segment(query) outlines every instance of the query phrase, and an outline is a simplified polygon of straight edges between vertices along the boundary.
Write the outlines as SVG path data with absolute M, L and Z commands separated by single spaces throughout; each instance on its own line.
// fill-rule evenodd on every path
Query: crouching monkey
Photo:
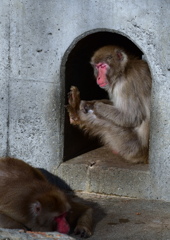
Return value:
M 21 229 L 32 231 L 57 231 L 61 233 L 69 233 L 71 228 L 74 228 L 74 233 L 78 234 L 82 237 L 89 237 L 92 233 L 92 209 L 85 205 L 75 202 L 57 187 L 50 183 L 39 169 L 34 168 L 23 161 L 13 158 L 8 157 L 6 158 L 0 158 L 0 228 Z

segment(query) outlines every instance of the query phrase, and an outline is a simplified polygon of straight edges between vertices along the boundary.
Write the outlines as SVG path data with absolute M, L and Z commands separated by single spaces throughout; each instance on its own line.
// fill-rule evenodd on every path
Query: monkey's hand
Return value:
M 79 112 L 80 98 L 80 93 L 77 87 L 73 86 L 70 88 L 70 92 L 68 94 L 68 103 L 69 103 L 66 107 L 67 110 L 69 114 L 70 123 L 73 125 L 79 125 L 80 123 L 79 113 L 77 112 Z
M 92 229 L 93 223 L 92 216 L 93 212 L 92 208 L 87 208 L 85 212 L 80 217 L 77 222 L 77 225 L 75 229 L 74 228 L 74 233 L 77 234 L 78 234 L 82 237 L 86 238 L 91 236 L 92 234 Z
M 85 238 L 87 238 L 91 236 L 92 234 L 91 230 L 87 227 L 82 225 L 77 225 L 74 231 L 75 236 L 76 235 L 80 235 L 80 237 Z
M 103 111 L 103 106 L 105 110 L 105 107 L 106 109 L 108 105 L 113 106 L 113 102 L 107 99 L 102 99 L 98 100 L 86 101 L 81 101 L 80 106 L 80 110 L 86 114 L 87 113 L 94 113 L 96 115 L 101 112 L 101 108 Z
M 94 106 L 95 101 L 81 101 L 80 106 L 80 112 L 81 110 L 84 114 L 91 113 L 93 112 Z

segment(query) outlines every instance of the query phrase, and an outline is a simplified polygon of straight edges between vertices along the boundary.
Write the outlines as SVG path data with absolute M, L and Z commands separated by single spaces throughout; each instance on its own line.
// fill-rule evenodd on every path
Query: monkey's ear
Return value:
M 120 62 L 121 61 L 124 59 L 124 55 L 122 51 L 121 50 L 117 50 L 116 53 L 117 58 Z
M 40 215 L 42 208 L 42 206 L 40 202 L 39 201 L 35 201 L 37 202 L 32 203 L 31 208 L 33 215 L 36 216 Z

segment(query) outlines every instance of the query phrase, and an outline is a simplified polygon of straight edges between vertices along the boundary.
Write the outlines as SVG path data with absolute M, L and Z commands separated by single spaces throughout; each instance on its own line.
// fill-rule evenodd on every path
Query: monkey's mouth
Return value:
M 109 85 L 105 83 L 103 84 L 98 85 L 102 88 L 105 88 Z
M 61 215 L 57 217 L 56 216 L 54 220 L 57 224 L 56 228 L 55 230 L 61 233 L 68 234 L 70 230 L 70 227 L 66 219 L 67 212 L 66 212 Z

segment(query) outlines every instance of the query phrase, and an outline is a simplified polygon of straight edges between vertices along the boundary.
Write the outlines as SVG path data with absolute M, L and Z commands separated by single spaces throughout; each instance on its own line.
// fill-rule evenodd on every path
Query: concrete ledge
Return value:
M 49 240 L 61 240 L 59 239 L 66 240 L 72 240 L 75 239 L 67 235 L 58 233 L 59 232 L 25 232 L 22 230 L 16 230 L 6 229 L 0 228 L 0 239 L 3 240 L 36 240 L 40 239 Z
M 104 147 L 102 147 L 79 156 L 61 164 L 58 168 L 53 172 L 67 182 L 66 183 L 70 185 L 73 190 L 78 191 L 83 191 L 103 194 L 114 195 L 150 199 L 150 174 L 148 165 L 141 164 L 133 165 L 126 162 L 123 159 L 116 155 L 114 155 L 108 150 Z

